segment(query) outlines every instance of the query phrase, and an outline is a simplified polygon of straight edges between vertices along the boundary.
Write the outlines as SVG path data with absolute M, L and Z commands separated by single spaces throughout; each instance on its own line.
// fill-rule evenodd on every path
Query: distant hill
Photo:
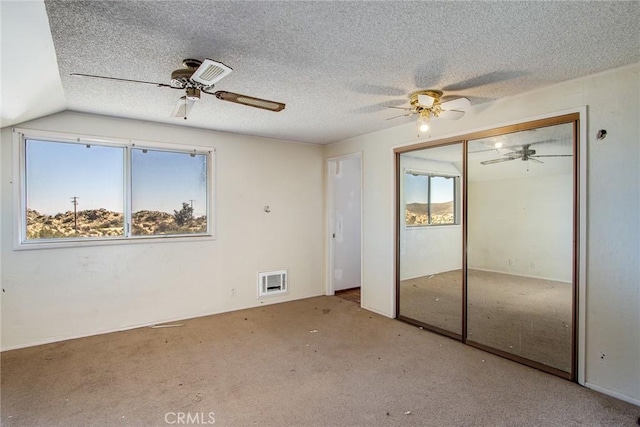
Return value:
M 63 238 L 68 237 L 89 237 L 122 236 L 124 232 L 124 213 L 111 211 L 101 208 L 102 209 L 83 210 L 77 212 L 77 229 L 73 211 L 53 215 L 43 214 L 31 209 L 27 209 L 27 239 Z M 165 212 L 151 211 L 137 211 L 132 214 L 132 234 L 137 236 L 148 235 L 189 234 L 206 232 L 206 216 L 196 217 L 181 226 L 176 223 L 174 215 Z
M 438 203 L 432 203 L 431 206 L 432 224 L 451 224 L 454 220 L 453 201 L 448 202 Z M 428 224 L 428 212 L 426 203 L 411 203 L 406 205 L 406 225 L 424 225 Z

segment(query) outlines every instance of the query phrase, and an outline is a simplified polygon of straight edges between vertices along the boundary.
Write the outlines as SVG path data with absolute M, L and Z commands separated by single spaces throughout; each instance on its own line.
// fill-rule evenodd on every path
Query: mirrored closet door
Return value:
M 399 316 L 412 320 L 425 327 L 447 335 L 462 338 L 462 208 L 461 199 L 462 189 L 463 143 L 456 143 L 410 152 L 399 156 L 400 209 L 399 240 Z
M 468 141 L 467 204 L 467 341 L 532 361 L 567 373 L 571 372 L 573 320 L 573 215 L 574 210 L 573 167 L 573 124 L 567 123 Z
M 578 240 L 578 113 L 473 133 L 456 140 L 442 140 L 396 149 L 397 231 L 396 267 L 397 315 L 399 319 L 451 337 L 476 347 L 569 379 L 576 379 L 577 352 L 576 310 L 578 273 L 577 244 Z

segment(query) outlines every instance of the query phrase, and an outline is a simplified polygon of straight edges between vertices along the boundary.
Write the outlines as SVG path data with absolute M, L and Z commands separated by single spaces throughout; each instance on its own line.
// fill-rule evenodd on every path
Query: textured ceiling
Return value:
M 44 1 L 49 21 L 68 109 L 131 118 L 314 143 L 328 143 L 405 123 L 408 119 L 385 120 L 399 114 L 386 106 L 407 105 L 407 93 L 419 89 L 433 88 L 445 90 L 445 95 L 467 96 L 475 104 L 640 61 L 640 2 L 320 2 L 220 1 L 154 2 Z M 137 84 L 69 77 L 69 73 L 83 73 L 167 83 L 172 70 L 180 68 L 183 58 L 211 58 L 231 66 L 235 71 L 216 85 L 216 90 L 226 90 L 287 103 L 285 111 L 275 113 L 226 102 L 205 94 L 193 108 L 187 121 L 168 118 L 182 92 L 177 90 Z

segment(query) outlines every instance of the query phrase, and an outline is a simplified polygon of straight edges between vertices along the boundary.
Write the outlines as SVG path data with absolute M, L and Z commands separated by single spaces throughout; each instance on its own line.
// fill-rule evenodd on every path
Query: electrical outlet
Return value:
M 515 261 L 512 259 L 508 259 L 508 264 L 511 268 L 512 267 L 515 265 Z
M 236 290 L 235 288 L 231 288 L 230 291 L 232 297 L 235 297 L 236 295 Z
M 530 261 L 530 267 L 531 269 L 535 269 L 536 268 L 536 264 L 535 261 Z

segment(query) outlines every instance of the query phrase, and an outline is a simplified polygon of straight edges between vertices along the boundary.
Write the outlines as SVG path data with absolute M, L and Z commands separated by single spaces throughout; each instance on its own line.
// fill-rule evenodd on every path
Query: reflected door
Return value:
M 462 333 L 462 207 L 463 143 L 457 143 L 414 151 L 400 155 L 398 168 L 399 202 L 399 246 L 398 317 L 435 331 L 462 339 Z
M 467 222 L 467 343 L 484 347 L 538 364 L 545 365 L 563 373 L 572 373 L 573 289 L 574 178 L 573 143 L 573 123 L 568 123 L 468 141 Z

